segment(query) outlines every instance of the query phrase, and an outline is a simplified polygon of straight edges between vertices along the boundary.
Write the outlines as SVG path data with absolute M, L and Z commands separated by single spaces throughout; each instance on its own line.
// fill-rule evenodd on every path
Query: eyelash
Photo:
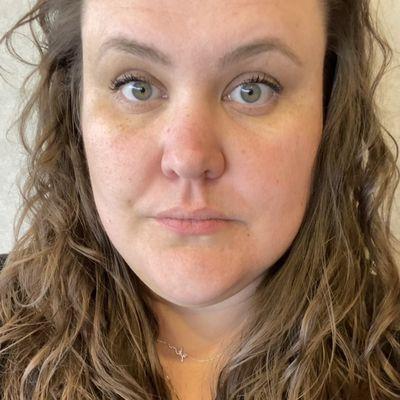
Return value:
M 260 83 L 265 84 L 271 88 L 276 94 L 281 94 L 283 90 L 283 86 L 277 81 L 274 79 L 269 77 L 267 74 L 262 73 L 254 75 L 250 78 L 245 80 L 235 87 L 243 85 L 249 83 Z
M 127 73 L 129 74 L 125 74 L 118 78 L 112 81 L 110 88 L 112 91 L 116 91 L 122 86 L 131 82 L 138 82 L 153 83 L 148 79 L 144 77 L 132 74 L 133 73 Z
M 242 85 L 249 83 L 260 83 L 265 84 L 271 88 L 277 95 L 281 94 L 283 90 L 283 86 L 279 82 L 274 79 L 269 77 L 266 73 L 259 73 L 244 81 L 239 84 L 235 88 Z M 113 91 L 117 91 L 121 87 L 126 84 L 133 82 L 142 82 L 152 84 L 154 83 L 151 80 L 143 76 L 136 75 L 132 73 L 127 73 L 112 81 L 110 88 Z

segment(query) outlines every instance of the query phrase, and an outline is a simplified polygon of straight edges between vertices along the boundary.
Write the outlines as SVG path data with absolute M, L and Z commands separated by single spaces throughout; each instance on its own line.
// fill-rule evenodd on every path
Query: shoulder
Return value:
M 7 254 L 0 254 L 0 270 L 1 270 L 4 264 L 7 257 Z

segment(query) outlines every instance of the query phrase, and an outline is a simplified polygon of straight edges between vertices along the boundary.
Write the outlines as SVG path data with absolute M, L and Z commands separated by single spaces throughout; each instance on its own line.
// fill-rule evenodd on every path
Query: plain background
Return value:
M 23 151 L 16 138 L 16 129 L 9 129 L 14 119 L 18 114 L 18 109 L 24 96 L 19 91 L 22 80 L 29 71 L 27 67 L 22 66 L 7 55 L 3 45 L 0 50 L 0 66 L 7 69 L 10 73 L 1 72 L 8 82 L 0 78 L 0 180 L 2 184 L 0 192 L 0 253 L 7 253 L 13 247 L 13 221 L 19 202 L 19 196 L 17 186 L 17 177 L 23 163 Z M 381 24 L 382 29 L 395 51 L 395 56 L 390 73 L 386 77 L 380 88 L 380 104 L 383 120 L 385 125 L 396 139 L 400 148 L 400 0 L 376 0 L 372 2 L 373 9 L 377 11 L 377 17 Z M 29 7 L 29 0 L 0 0 L 0 37 Z M 400 238 L 400 214 L 398 205 L 400 197 L 400 188 L 397 191 L 393 217 L 393 223 L 396 236 Z M 21 34 L 20 49 L 24 56 L 33 57 L 33 47 Z

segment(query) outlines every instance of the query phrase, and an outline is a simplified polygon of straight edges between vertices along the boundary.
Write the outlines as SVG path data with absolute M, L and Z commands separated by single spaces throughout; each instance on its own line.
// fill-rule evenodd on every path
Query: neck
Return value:
M 184 361 L 187 365 L 190 358 L 205 359 L 210 358 L 223 351 L 229 342 L 235 339 L 246 321 L 244 317 L 249 314 L 250 304 L 255 287 L 259 283 L 259 279 L 236 294 L 215 304 L 204 306 L 187 306 L 177 305 L 155 294 L 152 294 L 152 307 L 158 319 L 160 331 L 159 338 L 166 341 L 171 345 L 182 349 L 188 356 Z M 180 362 L 179 358 L 173 349 L 162 343 L 158 343 L 157 346 L 160 353 L 164 358 L 175 359 Z

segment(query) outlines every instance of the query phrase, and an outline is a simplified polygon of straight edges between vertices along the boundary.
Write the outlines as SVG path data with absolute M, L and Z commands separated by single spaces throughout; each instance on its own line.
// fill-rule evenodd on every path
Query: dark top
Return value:
M 2 268 L 4 264 L 7 257 L 7 254 L 0 254 L 0 269 Z

